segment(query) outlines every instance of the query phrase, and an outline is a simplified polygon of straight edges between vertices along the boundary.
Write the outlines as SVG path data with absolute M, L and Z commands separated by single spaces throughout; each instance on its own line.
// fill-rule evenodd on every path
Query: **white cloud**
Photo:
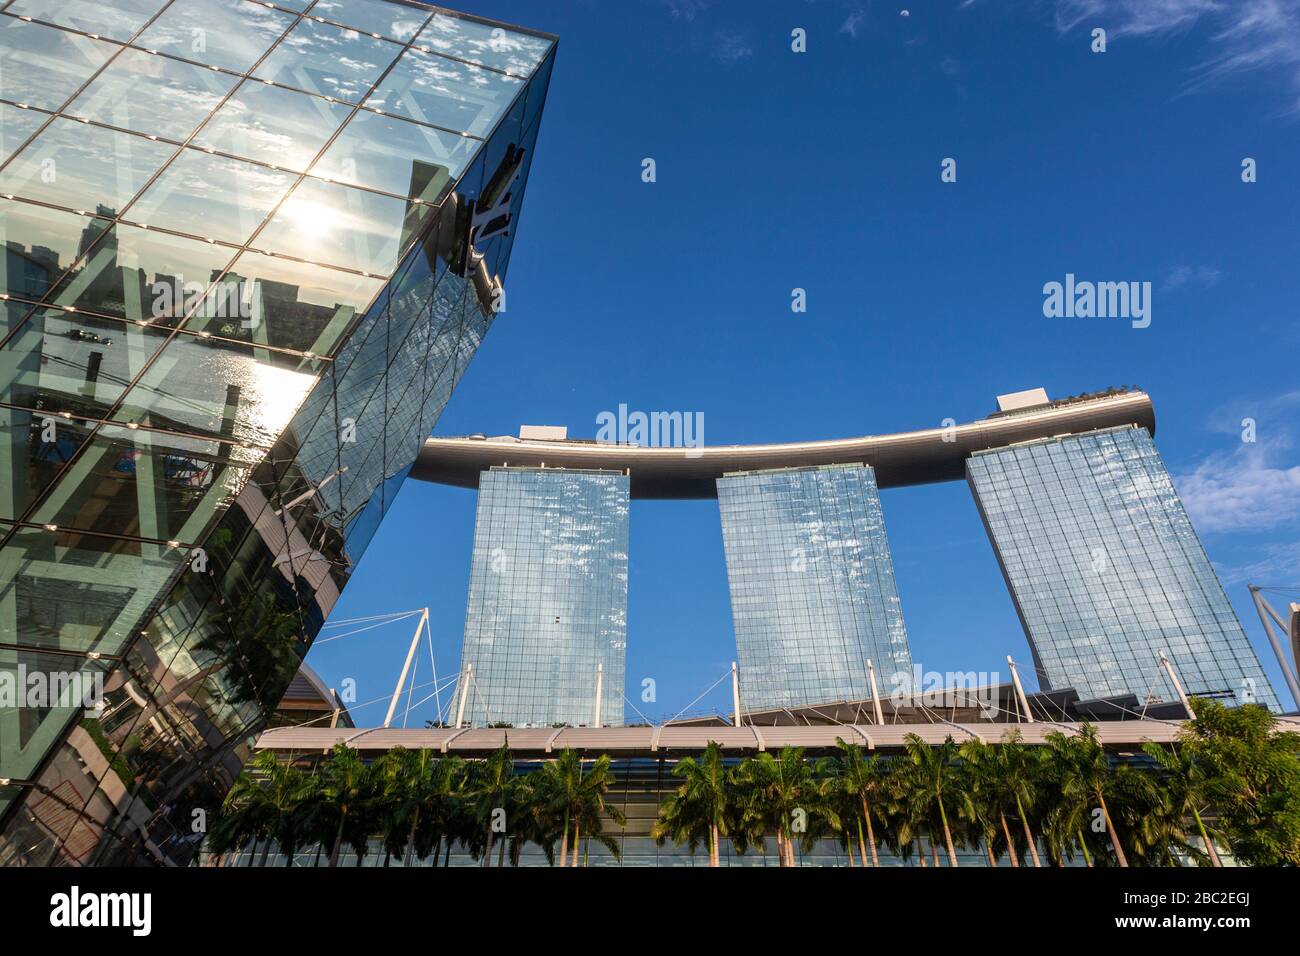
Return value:
M 1300 581 L 1300 542 L 1266 545 L 1257 552 L 1262 556 L 1258 560 L 1247 564 L 1226 566 L 1218 569 L 1223 584 L 1227 587 L 1244 584 L 1255 584 L 1265 586 L 1288 586 Z
M 1212 453 L 1190 471 L 1173 479 L 1195 526 L 1202 531 L 1237 531 L 1273 529 L 1300 523 L 1300 466 L 1286 463 L 1294 442 L 1295 407 L 1300 405 L 1300 390 L 1260 401 L 1234 403 L 1216 412 L 1209 425 L 1216 432 L 1241 434 L 1249 418 L 1255 442 L 1243 441 L 1232 450 Z
M 857 37 L 859 27 L 865 18 L 864 10 L 856 9 L 849 13 L 847 17 L 839 29 L 839 33 L 846 33 L 853 38 Z
M 1208 26 L 1214 51 L 1200 66 L 1205 80 L 1247 71 L 1276 70 L 1288 76 L 1292 94 L 1291 112 L 1300 112 L 1300 0 L 1056 0 L 1056 24 L 1063 33 L 1078 27 L 1103 26 L 1110 36 L 1160 36 L 1185 31 L 1202 22 Z
M 1204 288 L 1208 288 L 1218 283 L 1222 276 L 1222 272 L 1218 267 L 1206 265 L 1197 266 L 1179 265 L 1172 270 L 1161 287 L 1163 291 L 1172 291 L 1192 283 Z

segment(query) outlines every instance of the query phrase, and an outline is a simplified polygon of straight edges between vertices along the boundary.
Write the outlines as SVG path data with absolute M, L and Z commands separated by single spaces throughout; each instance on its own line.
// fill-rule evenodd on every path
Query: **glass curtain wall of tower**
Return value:
M 598 665 L 602 670 L 600 721 L 602 725 L 622 725 L 626 635 L 630 479 L 618 472 L 500 467 L 481 474 L 461 668 L 462 681 L 471 667 L 464 721 L 481 727 L 493 723 L 590 726 L 595 722 Z
M 554 38 L 396 0 L 142 0 L 113 4 L 13 0 L 0 6 L 0 312 L 0 682 L 58 677 L 59 690 L 25 695 L 0 715 L 0 863 L 186 862 L 201 837 L 195 821 L 215 809 L 343 587 L 496 313 L 554 58 Z M 103 695 L 72 693 L 83 676 Z
M 747 710 L 870 698 L 867 661 L 872 660 L 881 694 L 910 693 L 912 662 L 873 468 L 863 464 L 741 473 L 720 477 L 717 484 L 739 665 L 742 708 Z
M 1278 701 L 1213 569 L 1147 430 L 1127 427 L 978 452 L 967 461 L 967 475 L 1031 645 L 1042 689 L 1074 688 L 1085 700 L 1136 694 L 1139 703 L 1177 701 L 1177 693 L 1157 657 L 1163 650 L 1187 693 L 1219 699 L 1230 704 L 1256 702 L 1278 710 Z

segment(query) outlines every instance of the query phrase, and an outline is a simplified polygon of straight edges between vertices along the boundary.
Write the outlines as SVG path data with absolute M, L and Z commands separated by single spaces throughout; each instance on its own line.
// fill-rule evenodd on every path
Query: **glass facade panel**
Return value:
M 196 65 L 128 48 L 115 58 L 68 107 L 67 114 L 128 130 L 178 141 L 184 140 L 200 124 L 237 82 L 237 78 Z
M 248 445 L 269 446 L 283 429 L 315 381 L 323 361 L 213 338 L 182 335 L 172 338 L 125 397 L 114 419 L 205 436 L 224 437 Z
M 288 192 L 296 178 L 291 174 L 186 148 L 130 209 L 128 217 L 136 222 L 234 243 L 243 243 Z
M 447 129 L 482 137 L 488 133 L 515 97 L 523 81 L 519 78 L 441 56 L 410 49 L 403 56 L 365 104 L 369 107 Z
M 115 210 L 121 209 L 175 152 L 175 147 L 137 136 L 56 117 L 0 174 L 0 194 L 8 194 L 80 210 L 93 209 L 100 205 Z
M 0 103 L 0 163 L 7 161 L 48 118 L 44 113 L 7 104 Z
M 375 81 L 403 49 L 398 44 L 330 25 L 304 19 L 299 22 L 255 72 L 256 77 L 300 90 L 353 103 L 363 100 Z
M 0 18 L 0 97 L 21 104 L 56 110 L 93 75 L 119 48 L 111 44 L 50 27 L 5 16 Z
M 548 726 L 552 724 L 591 725 L 595 717 L 597 665 L 603 665 L 601 723 L 622 725 L 626 629 L 627 561 L 630 480 L 618 473 L 535 469 L 495 468 L 481 474 L 461 672 L 472 665 L 473 679 L 466 719 L 478 726 L 496 722 Z
M 368 33 L 377 34 L 405 43 L 417 34 L 429 17 L 429 12 L 413 6 L 404 6 L 377 0 L 317 0 L 311 11 L 312 16 L 321 18 Z
M 205 65 L 242 73 L 251 68 L 295 20 L 295 16 L 244 0 L 174 0 L 136 41 L 136 45 L 149 50 L 166 53 Z
M 1277 711 L 1278 701 L 1204 551 L 1147 430 L 1126 427 L 976 453 L 968 460 L 967 475 L 1032 647 L 1041 685 L 1046 689 L 1074 688 L 1084 700 L 1134 694 L 1140 705 L 1179 699 L 1156 655 L 1164 650 L 1188 693 L 1219 698 L 1228 703 L 1260 702 Z
M 58 305 L 96 311 L 111 316 L 133 320 L 168 318 L 176 297 L 170 291 L 178 287 L 205 289 L 219 276 L 235 254 L 231 248 L 130 225 L 118 224 L 106 230 L 99 230 L 100 220 L 88 220 L 87 234 L 79 245 L 90 250 L 85 259 L 61 281 L 52 299 Z
M 326 142 L 348 117 L 350 109 L 342 104 L 248 79 L 216 112 L 193 139 L 195 145 L 301 172 L 306 170 Z
M 311 6 L 306 0 L 177 0 L 154 3 L 23 3 L 0 12 L 0 100 L 0 151 L 10 160 L 0 183 L 0 333 L 0 669 L 57 658 L 73 671 L 93 665 L 105 675 L 102 715 L 64 706 L 0 708 L 0 795 L 0 863 L 186 863 L 194 853 L 193 810 L 216 808 L 340 594 L 489 325 L 495 276 L 463 213 L 478 195 L 491 136 L 517 137 L 480 118 L 481 140 L 366 112 L 353 129 L 385 141 L 381 150 L 349 134 L 332 178 L 295 183 L 353 112 L 337 99 L 363 102 L 430 11 L 384 0 L 329 0 L 312 13 L 347 27 L 287 15 Z M 79 28 L 141 40 L 126 47 L 11 16 L 17 8 Z M 48 794 L 68 796 L 55 813 Z
M 0 402 L 32 409 L 48 409 L 99 418 L 106 416 L 128 385 L 144 368 L 168 338 L 168 330 L 57 309 L 38 309 L 0 350 Z
M 479 141 L 396 118 L 360 110 L 312 168 L 312 175 L 434 203 L 438 202 L 464 170 L 481 145 Z
M 410 239 L 423 221 L 433 213 L 433 208 L 337 184 L 308 179 L 301 182 L 255 239 L 254 245 L 261 250 L 304 258 L 312 262 L 348 267 L 366 272 L 387 274 L 395 268 L 403 244 Z
M 152 16 L 165 4 L 164 0 L 51 0 L 16 0 L 5 10 L 9 15 L 25 17 L 117 40 L 127 41 Z
M 742 709 L 759 709 L 871 698 L 866 660 L 874 664 L 881 694 L 910 693 L 912 661 L 873 469 L 866 466 L 829 466 L 726 475 L 717 484 L 738 657 Z
M 417 45 L 441 53 L 518 76 L 529 76 L 544 57 L 551 45 L 549 40 L 443 12 L 435 14 L 417 38 Z

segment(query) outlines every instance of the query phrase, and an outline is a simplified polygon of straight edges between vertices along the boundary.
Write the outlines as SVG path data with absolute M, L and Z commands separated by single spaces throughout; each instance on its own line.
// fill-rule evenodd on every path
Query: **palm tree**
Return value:
M 836 831 L 841 827 L 839 816 L 823 797 L 823 791 L 811 765 L 805 760 L 803 748 L 783 747 L 777 757 L 766 751 L 746 759 L 737 767 L 732 779 L 740 791 L 745 814 L 755 828 L 761 822 L 765 829 L 775 829 L 781 866 L 796 867 L 794 844 L 797 838 L 806 850 L 811 849 L 820 826 L 809 826 L 810 821 Z
M 1013 860 L 1015 851 L 1010 844 L 1010 836 L 1003 807 L 1002 782 L 997 775 L 993 749 L 989 747 L 979 738 L 972 738 L 959 746 L 958 751 L 961 762 L 958 814 L 970 829 L 969 843 L 983 845 L 990 866 L 997 867 L 996 846 L 1000 825 L 1007 838 Z
M 941 745 L 932 747 L 915 734 L 908 734 L 905 740 L 906 755 L 903 764 L 901 781 L 906 789 L 906 799 L 912 806 L 918 819 L 934 820 L 936 813 L 943 832 L 950 865 L 956 867 L 958 863 L 945 798 L 952 802 L 960 785 L 959 772 L 954 764 L 958 749 L 949 735 Z
M 1041 867 L 1036 840 L 1028 819 L 1027 809 L 1035 806 L 1038 801 L 1038 786 L 1041 775 L 1041 762 L 1022 742 L 1019 730 L 1013 730 L 1005 734 L 996 752 L 996 773 L 1001 782 L 1003 792 L 1014 805 L 1023 830 L 1026 846 L 1035 867 Z M 1012 845 L 1008 832 L 1008 844 Z M 1013 865 L 1020 865 L 1015 861 L 1013 855 Z
M 486 832 L 486 849 L 483 855 L 483 867 L 489 867 L 496 836 L 496 825 L 503 815 L 507 821 L 515 808 L 513 798 L 517 787 L 512 756 L 507 742 L 474 767 L 472 788 L 474 796 L 474 817 L 478 821 L 480 833 Z
M 856 827 L 862 866 L 880 867 L 872 819 L 872 804 L 883 783 L 883 775 L 879 756 L 865 757 L 863 748 L 836 738 L 840 754 L 824 763 L 818 771 L 826 776 L 829 787 L 840 792 L 848 801 L 858 803 L 861 811 L 852 813 L 846 807 L 845 818 L 851 814 Z M 866 854 L 870 847 L 870 865 Z M 849 852 L 852 861 L 851 848 Z
M 413 750 L 399 747 L 385 753 L 375 762 L 376 786 L 380 798 L 375 809 L 379 821 L 385 855 L 384 866 L 388 866 L 393 857 L 402 858 L 404 865 L 409 865 L 415 849 L 415 835 L 419 826 L 420 816 L 431 798 L 436 760 L 428 749 Z
M 469 782 L 469 769 L 462 757 L 450 756 L 438 760 L 433 768 L 427 792 L 414 827 L 413 847 L 416 857 L 423 859 L 432 853 L 435 865 L 445 839 L 449 856 L 452 843 L 458 839 L 467 843 L 470 830 L 467 793 Z M 478 828 L 474 823 L 472 832 L 477 836 Z
M 620 809 L 606 803 L 608 790 L 614 778 L 610 769 L 611 757 L 603 755 L 594 761 L 590 769 L 584 773 L 581 760 L 573 750 L 566 749 L 545 765 L 539 773 L 546 784 L 538 792 L 541 800 L 553 808 L 557 816 L 562 818 L 561 866 L 577 866 L 580 838 L 584 830 L 588 838 L 594 838 L 618 857 L 620 851 L 617 842 L 602 832 L 602 814 L 621 826 L 626 822 Z M 571 824 L 573 829 L 572 862 L 567 861 Z
M 369 812 L 373 799 L 373 773 L 357 751 L 340 742 L 334 748 L 322 767 L 318 794 L 320 810 L 316 815 L 317 825 L 321 830 L 322 841 L 330 853 L 328 867 L 337 867 L 342 844 L 346 841 L 357 851 L 359 867 L 365 855 L 372 827 Z
M 1068 738 L 1058 732 L 1048 733 L 1047 739 L 1052 760 L 1051 767 L 1057 778 L 1063 798 L 1082 797 L 1090 800 L 1095 799 L 1101 811 L 1118 866 L 1128 867 L 1128 861 L 1106 802 L 1106 793 L 1112 791 L 1114 784 L 1109 760 L 1097 737 L 1096 728 L 1086 722 L 1078 734 Z
M 1209 796 L 1213 783 L 1202 763 L 1190 748 L 1167 748 L 1147 742 L 1141 748 L 1157 765 L 1162 774 L 1161 786 L 1175 813 L 1180 817 L 1191 816 L 1195 821 L 1203 847 L 1212 867 L 1223 867 L 1212 834 L 1204 821 L 1202 814 L 1210 808 Z
M 698 761 L 690 757 L 682 759 L 673 769 L 673 774 L 682 778 L 683 783 L 661 803 L 659 818 L 650 832 L 660 846 L 668 838 L 677 843 L 689 842 L 692 855 L 702 839 L 708 843 L 710 867 L 720 867 L 719 840 L 728 833 L 728 810 L 731 797 L 721 746 L 716 741 L 710 741 Z

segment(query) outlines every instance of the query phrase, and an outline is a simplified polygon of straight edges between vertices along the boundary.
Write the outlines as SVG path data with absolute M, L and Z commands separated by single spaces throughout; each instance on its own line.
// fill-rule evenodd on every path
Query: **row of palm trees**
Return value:
M 350 846 L 361 866 L 377 836 L 385 867 L 395 859 L 409 866 L 416 859 L 449 865 L 452 844 L 459 844 L 484 866 L 518 864 L 525 844 L 540 845 L 551 865 L 578 866 L 581 838 L 595 839 L 617 856 L 619 845 L 602 831 L 604 819 L 623 825 L 623 813 L 605 800 L 613 778 L 608 755 L 584 763 L 573 750 L 565 750 L 533 772 L 517 774 L 511 751 L 505 745 L 482 760 L 471 761 L 455 756 L 440 757 L 428 750 L 393 749 L 367 764 L 358 751 L 339 743 L 316 769 L 301 769 L 280 760 L 270 751 L 260 752 L 232 787 L 208 836 L 207 848 L 216 864 L 245 847 L 260 847 L 259 865 L 265 865 L 272 848 L 278 848 L 287 867 L 301 848 L 315 846 L 317 864 L 323 855 L 329 867 L 338 866 L 342 849 Z
M 656 841 L 707 850 L 709 866 L 720 866 L 725 843 L 736 853 L 766 852 L 771 838 L 781 866 L 796 866 L 796 849 L 809 853 L 820 840 L 838 841 L 851 866 L 879 867 L 882 851 L 922 866 L 959 865 L 958 848 L 983 856 L 990 866 L 1141 865 L 1223 865 L 1220 848 L 1230 848 L 1238 862 L 1300 864 L 1300 736 L 1276 733 L 1267 710 L 1197 703 L 1197 715 L 1174 748 L 1147 744 L 1140 755 L 1117 761 L 1104 750 L 1093 727 L 1047 734 L 1045 746 L 1029 746 L 1011 729 L 996 744 L 973 739 L 932 745 L 911 734 L 898 755 L 879 756 L 841 738 L 834 754 L 813 759 L 800 747 L 729 760 L 717 743 L 673 766 L 679 784 L 662 801 L 650 834 Z M 302 847 L 336 867 L 343 847 L 352 847 L 359 866 L 374 844 L 382 848 L 384 864 L 430 859 L 447 866 L 455 843 L 485 866 L 517 865 L 527 843 L 540 847 L 550 865 L 577 866 L 582 840 L 596 840 L 618 859 L 620 846 L 604 829 L 625 819 L 607 797 L 614 780 L 609 755 L 585 761 L 570 749 L 522 774 L 506 745 L 480 761 L 397 748 L 368 763 L 342 743 L 313 770 L 302 770 L 262 751 L 232 789 L 207 840 L 215 860 L 244 847 L 259 847 L 263 866 L 276 846 L 289 864 Z
M 683 782 L 664 802 L 652 837 L 707 848 L 711 866 L 718 866 L 721 841 L 726 838 L 741 855 L 773 833 L 781 866 L 795 866 L 795 846 L 808 853 L 819 840 L 837 839 L 851 865 L 878 866 L 881 844 L 897 858 L 917 861 L 920 866 L 959 865 L 959 847 L 983 854 L 991 867 L 1004 857 L 1013 866 L 1063 865 L 1080 857 L 1087 867 L 1102 859 L 1126 867 L 1132 854 L 1149 865 L 1218 861 L 1199 806 L 1192 801 L 1198 831 L 1192 834 L 1183 823 L 1184 806 L 1158 775 L 1126 765 L 1113 766 L 1091 727 L 1078 734 L 1051 734 L 1047 747 L 1026 747 L 1015 730 L 994 746 L 973 738 L 959 745 L 949 738 L 937 747 L 909 734 L 902 755 L 881 757 L 840 739 L 836 755 L 810 761 L 802 748 L 786 747 L 776 754 L 761 753 L 729 767 L 718 744 L 711 744 L 699 758 L 685 758 L 673 769 Z M 1173 760 L 1165 749 L 1148 745 L 1151 760 Z M 1184 768 L 1173 762 L 1162 765 L 1171 777 Z M 1129 833 L 1122 840 L 1114 820 L 1118 815 Z

